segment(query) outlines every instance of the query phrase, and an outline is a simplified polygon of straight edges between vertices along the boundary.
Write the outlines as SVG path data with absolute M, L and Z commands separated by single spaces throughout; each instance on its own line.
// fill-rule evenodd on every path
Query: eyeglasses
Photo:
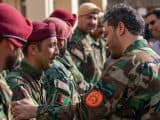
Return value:
M 156 21 L 157 20 L 154 20 L 150 21 L 148 24 L 147 22 L 147 26 L 152 25 L 154 25 Z

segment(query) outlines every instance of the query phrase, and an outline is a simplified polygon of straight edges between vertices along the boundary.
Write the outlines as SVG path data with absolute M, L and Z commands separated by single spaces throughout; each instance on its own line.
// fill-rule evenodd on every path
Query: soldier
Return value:
M 87 34 L 87 40 L 88 38 L 91 42 L 92 40 L 92 44 L 91 44 L 95 58 L 95 60 L 97 64 L 96 64 L 99 69 L 98 69 L 101 77 L 102 71 L 104 69 L 104 65 L 106 61 L 106 50 L 107 52 L 104 36 L 104 24 L 103 26 L 102 21 L 103 13 L 100 12 L 98 15 L 98 23 L 97 27 L 93 32 L 92 30 L 88 36 Z M 98 81 L 94 79 L 92 80 L 94 81 L 90 81 L 94 84 Z
M 51 13 L 50 17 L 56 17 L 64 21 L 70 26 L 74 28 L 76 26 L 77 20 L 77 15 L 70 12 L 64 9 L 56 9 Z
M 0 104 L 0 120 L 9 120 L 11 119 L 10 112 L 9 107 L 10 109 L 10 102 L 12 94 L 12 93 L 7 84 L 6 83 L 4 76 L 2 75 L 2 71 L 5 70 L 9 70 L 13 69 L 18 58 L 20 49 L 27 41 L 27 39 L 30 34 L 32 30 L 32 26 L 31 22 L 22 16 L 20 12 L 19 12 L 14 8 L 9 5 L 4 3 L 0 3 L 0 49 L 1 53 L 0 64 Z
M 69 25 L 71 30 L 70 29 L 70 33 L 68 37 L 67 35 L 64 40 L 59 40 L 63 42 L 63 46 L 60 51 L 60 57 L 58 57 L 58 58 L 71 73 L 72 73 L 73 79 L 77 84 L 78 85 L 78 89 L 79 93 L 82 93 L 89 89 L 91 86 L 89 88 L 89 84 L 85 81 L 83 76 L 80 72 L 77 67 L 72 60 L 71 56 L 67 48 L 67 44 L 70 40 L 71 35 L 72 37 L 72 32 L 74 31 L 76 24 L 77 18 L 76 14 L 73 14 L 66 10 L 62 9 L 57 9 L 50 15 L 51 19 L 53 17 L 59 18 L 64 21 Z M 62 26 L 61 24 L 58 28 L 62 28 L 63 27 L 59 27 Z
M 24 58 L 21 63 L 20 67 L 19 67 L 12 72 L 8 74 L 6 78 L 9 85 L 13 92 L 12 102 L 13 101 L 23 99 L 25 96 L 24 92 L 20 89 L 22 88 L 26 89 L 29 93 L 34 102 L 38 104 L 45 104 L 47 103 L 46 98 L 46 92 L 44 88 L 46 84 L 44 85 L 45 80 L 43 78 L 43 71 L 51 67 L 54 62 L 55 57 L 59 54 L 59 51 L 57 45 L 57 41 L 55 28 L 55 24 L 51 23 L 35 22 L 33 22 L 33 30 L 28 40 L 27 44 L 23 47 Z M 13 117 L 16 119 L 17 115 Z M 18 111 L 13 111 L 13 113 L 17 112 Z
M 146 17 L 145 15 L 146 19 L 146 23 L 149 30 L 156 39 L 157 39 L 152 45 L 153 50 L 155 50 L 160 56 L 160 9 L 155 9 L 147 13 Z
M 99 120 L 106 119 L 115 120 L 119 119 L 142 120 L 150 119 L 152 120 L 156 119 L 156 120 L 160 119 L 159 114 L 159 105 L 160 101 L 159 97 L 160 89 L 160 84 L 159 80 L 160 76 L 160 56 L 155 53 L 148 45 L 141 35 L 143 33 L 145 24 L 143 18 L 138 14 L 136 10 L 129 6 L 124 4 L 117 4 L 112 7 L 104 16 L 105 27 L 105 31 L 107 36 L 108 42 L 108 46 L 111 53 L 112 58 L 117 58 L 107 69 L 101 78 L 102 80 L 97 83 L 95 87 L 84 96 L 81 103 L 74 106 L 55 107 L 53 111 L 55 111 L 52 117 L 62 120 L 70 120 L 74 118 L 78 119 L 89 120 Z M 27 106 L 22 108 L 31 110 L 36 106 Z M 19 109 L 13 108 L 16 110 L 21 110 L 20 108 L 23 106 L 22 101 L 18 101 L 20 102 Z M 50 113 L 50 111 L 44 110 L 44 113 Z M 25 111 L 20 115 L 25 117 Z
M 83 75 L 85 80 L 89 83 L 93 80 L 94 81 L 95 81 L 99 80 L 100 76 L 100 71 L 96 64 L 97 64 L 95 58 L 92 46 L 92 41 L 89 39 L 87 39 L 87 36 L 90 32 L 95 30 L 97 26 L 98 22 L 98 13 L 100 12 L 100 8 L 95 5 L 96 4 L 90 3 L 84 3 L 80 5 L 78 12 L 78 25 L 73 34 L 71 40 L 68 45 L 69 50 L 72 56 L 72 58 L 75 63 L 77 67 Z
M 66 48 L 66 42 L 68 37 L 70 36 L 71 30 L 70 26 L 65 22 L 62 20 L 58 18 L 52 17 L 53 18 L 49 18 L 44 21 L 46 23 L 54 23 L 56 26 L 56 33 L 57 41 L 60 53 L 60 55 L 56 57 L 56 59 L 52 67 L 45 72 L 46 77 L 47 81 L 51 85 L 50 88 L 46 88 L 48 92 L 48 97 L 46 98 L 50 100 L 49 104 L 59 106 L 63 105 L 76 104 L 78 101 L 79 103 L 79 95 L 77 91 L 77 86 L 75 82 L 72 74 L 70 71 L 71 66 L 70 65 L 67 60 L 62 56 L 66 55 L 67 57 Z

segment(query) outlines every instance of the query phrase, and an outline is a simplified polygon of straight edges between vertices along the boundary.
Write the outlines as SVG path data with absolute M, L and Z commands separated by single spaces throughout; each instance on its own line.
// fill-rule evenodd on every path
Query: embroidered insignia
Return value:
M 95 90 L 91 92 L 86 96 L 85 102 L 87 106 L 92 107 L 97 107 L 102 103 L 104 98 L 103 99 L 103 94 L 99 91 Z
M 57 95 L 56 99 L 55 99 L 58 104 L 63 105 L 68 105 L 69 103 L 69 98 L 66 96 L 62 94 L 57 94 Z

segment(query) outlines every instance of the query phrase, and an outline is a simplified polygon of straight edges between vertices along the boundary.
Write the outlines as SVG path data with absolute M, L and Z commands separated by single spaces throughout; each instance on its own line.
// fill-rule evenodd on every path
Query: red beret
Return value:
M 62 9 L 55 9 L 57 10 L 53 11 L 53 13 L 51 13 L 50 17 L 56 17 L 61 19 L 67 22 L 68 25 L 68 23 L 73 27 L 77 19 L 77 18 L 76 14 L 72 14 L 72 13 L 66 10 Z
M 72 29 L 67 23 L 60 19 L 55 17 L 50 17 L 52 18 L 49 18 L 43 21 L 46 23 L 54 23 L 56 27 L 56 35 L 57 39 L 67 40 L 70 36 L 71 34 Z
M 55 37 L 56 39 L 56 35 L 55 24 L 54 23 L 50 23 L 36 22 L 31 23 L 33 24 L 33 30 L 31 34 L 28 39 L 28 42 L 36 42 L 44 40 L 51 37 Z
M 24 44 L 25 43 L 26 43 L 29 36 L 32 31 L 32 23 L 23 16 L 22 15 L 22 14 L 13 7 L 9 5 L 4 3 L 0 3 L 0 37 L 2 38 L 6 38 L 12 42 L 12 43 L 18 47 L 22 47 Z

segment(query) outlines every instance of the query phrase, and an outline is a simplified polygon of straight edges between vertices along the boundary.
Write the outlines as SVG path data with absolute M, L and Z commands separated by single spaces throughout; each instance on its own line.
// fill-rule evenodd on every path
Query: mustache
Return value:
M 96 25 L 95 24 L 91 24 L 91 23 L 86 26 L 91 27 L 96 27 Z

